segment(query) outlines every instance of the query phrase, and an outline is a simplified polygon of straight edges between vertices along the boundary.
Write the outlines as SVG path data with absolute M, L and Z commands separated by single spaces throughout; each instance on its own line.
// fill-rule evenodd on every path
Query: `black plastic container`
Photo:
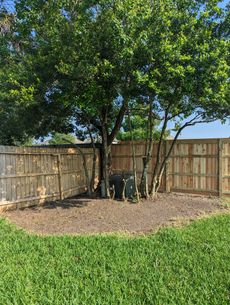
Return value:
M 125 173 L 123 174 L 115 174 L 110 176 L 110 187 L 114 187 L 115 193 L 114 198 L 117 199 L 122 199 L 122 193 L 125 183 L 125 197 L 130 199 L 135 195 L 135 191 L 134 178 L 133 173 Z

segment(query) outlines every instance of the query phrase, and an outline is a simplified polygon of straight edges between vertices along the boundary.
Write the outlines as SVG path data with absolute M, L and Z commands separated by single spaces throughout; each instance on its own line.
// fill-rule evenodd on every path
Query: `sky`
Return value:
M 188 139 L 193 138 L 229 138 L 230 136 L 230 121 L 226 122 L 227 123 L 223 124 L 222 125 L 220 121 L 216 121 L 217 122 L 203 124 L 199 124 L 195 126 L 189 127 L 182 132 L 179 138 L 183 139 L 188 138 Z M 12 9 L 14 1 L 12 0 L 5 0 L 5 1 Z M 224 6 L 229 3 L 229 0 L 225 0 L 220 6 Z
M 230 136 L 230 121 L 225 124 L 221 124 L 221 122 L 219 121 L 215 121 L 217 122 L 195 125 L 197 126 L 188 127 L 182 132 L 179 138 L 182 139 L 186 139 L 211 138 L 229 138 Z

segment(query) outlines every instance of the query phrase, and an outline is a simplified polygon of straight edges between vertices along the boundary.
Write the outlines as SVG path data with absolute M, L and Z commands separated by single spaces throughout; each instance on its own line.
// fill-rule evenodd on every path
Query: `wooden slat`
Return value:
M 222 193 L 223 189 L 222 184 L 223 181 L 222 176 L 222 156 L 223 144 L 221 139 L 219 139 L 218 144 L 218 152 L 219 150 L 218 159 L 218 174 L 219 178 L 218 185 L 219 193 L 219 197 L 222 197 Z

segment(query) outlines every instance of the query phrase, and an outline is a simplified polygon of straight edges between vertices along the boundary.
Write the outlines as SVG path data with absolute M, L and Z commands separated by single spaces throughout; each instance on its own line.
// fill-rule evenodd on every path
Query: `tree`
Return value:
M 132 131 L 132 136 L 131 133 L 129 123 L 129 119 L 127 115 L 125 116 L 120 130 L 116 138 L 121 141 L 130 141 L 133 136 L 133 141 L 145 141 L 149 139 L 151 135 L 150 136 L 149 129 L 149 113 L 146 111 L 141 113 L 139 110 L 139 114 L 134 113 L 136 112 L 130 114 L 131 127 Z M 153 123 L 152 137 L 155 142 L 159 140 L 160 136 L 160 121 L 156 119 L 155 119 Z M 169 136 L 169 130 L 166 136 L 166 137 Z
M 23 113 L 23 104 L 20 99 L 16 97 L 14 89 L 18 81 L 16 69 L 15 56 L 13 49 L 11 46 L 15 46 L 12 37 L 12 28 L 15 16 L 7 11 L 1 4 L 0 7 L 0 119 L 1 123 L 0 134 L 0 144 L 10 145 L 14 144 L 18 142 L 22 142 L 26 137 L 25 132 L 22 132 L 23 118 L 21 120 L 19 115 Z M 19 66 L 18 64 L 17 70 Z
M 22 145 L 28 141 L 31 137 L 36 137 L 45 136 L 50 132 L 62 130 L 64 132 L 69 132 L 71 124 L 67 118 L 67 111 L 65 105 L 49 105 L 40 95 L 40 91 L 39 82 L 29 65 L 26 64 L 22 41 L 19 39 L 16 25 L 17 17 L 16 13 L 8 12 L 4 7 L 0 11 L 0 119 L 1 123 L 0 134 L 0 143 L 4 145 Z M 37 86 L 34 85 L 36 82 Z
M 62 134 L 57 132 L 53 134 L 51 139 L 49 140 L 49 144 L 53 145 L 68 144 L 71 142 L 72 143 L 76 143 L 76 137 L 74 135 L 70 134 Z
M 22 44 L 23 52 L 23 62 L 29 69 L 35 93 L 33 98 L 38 101 L 41 117 L 40 130 L 49 117 L 41 110 L 50 106 L 59 108 L 62 104 L 67 111 L 67 118 L 73 117 L 76 112 L 80 113 L 96 128 L 102 139 L 103 161 L 103 176 L 106 188 L 106 195 L 109 196 L 109 157 L 111 144 L 119 130 L 132 93 L 134 81 L 135 60 L 138 55 L 137 51 L 136 40 L 138 33 L 136 27 L 137 22 L 145 12 L 141 1 L 107 1 L 103 0 L 95 2 L 91 1 L 55 1 L 43 2 L 36 0 L 16 1 L 17 21 L 17 35 Z M 63 112 L 61 118 L 65 117 Z
M 196 124 L 213 121 L 217 119 L 226 119 L 230 114 L 230 100 L 226 97 L 229 89 L 229 42 L 216 29 L 226 22 L 224 11 L 217 6 L 218 1 L 168 1 L 158 7 L 159 15 L 157 20 L 154 13 L 148 20 L 145 43 L 149 51 L 148 65 L 138 72 L 140 82 L 148 93 L 150 104 L 150 113 L 152 117 L 152 111 L 162 119 L 162 126 L 157 150 L 156 163 L 153 171 L 151 185 L 151 195 L 155 196 L 159 189 L 163 172 L 178 137 L 183 129 Z M 162 158 L 163 140 L 169 122 L 174 122 L 176 133 L 174 140 L 165 157 Z M 153 11 L 158 8 L 154 5 Z

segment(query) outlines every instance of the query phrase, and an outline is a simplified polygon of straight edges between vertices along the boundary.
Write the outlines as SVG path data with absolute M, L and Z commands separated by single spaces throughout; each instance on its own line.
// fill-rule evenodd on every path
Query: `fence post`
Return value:
M 218 183 L 219 197 L 222 197 L 222 186 L 223 188 L 222 181 L 223 183 L 222 174 L 222 155 L 223 143 L 221 139 L 219 139 L 218 142 Z
M 58 175 L 58 182 L 59 186 L 60 200 L 63 200 L 64 199 L 63 195 L 62 182 L 62 176 L 61 161 L 61 155 L 59 154 L 57 154 L 57 159 Z
M 165 189 L 168 194 L 170 191 L 169 177 L 168 168 L 168 164 L 169 160 L 168 160 L 165 165 Z M 168 142 L 169 141 L 165 140 L 165 157 L 167 156 L 168 150 Z

